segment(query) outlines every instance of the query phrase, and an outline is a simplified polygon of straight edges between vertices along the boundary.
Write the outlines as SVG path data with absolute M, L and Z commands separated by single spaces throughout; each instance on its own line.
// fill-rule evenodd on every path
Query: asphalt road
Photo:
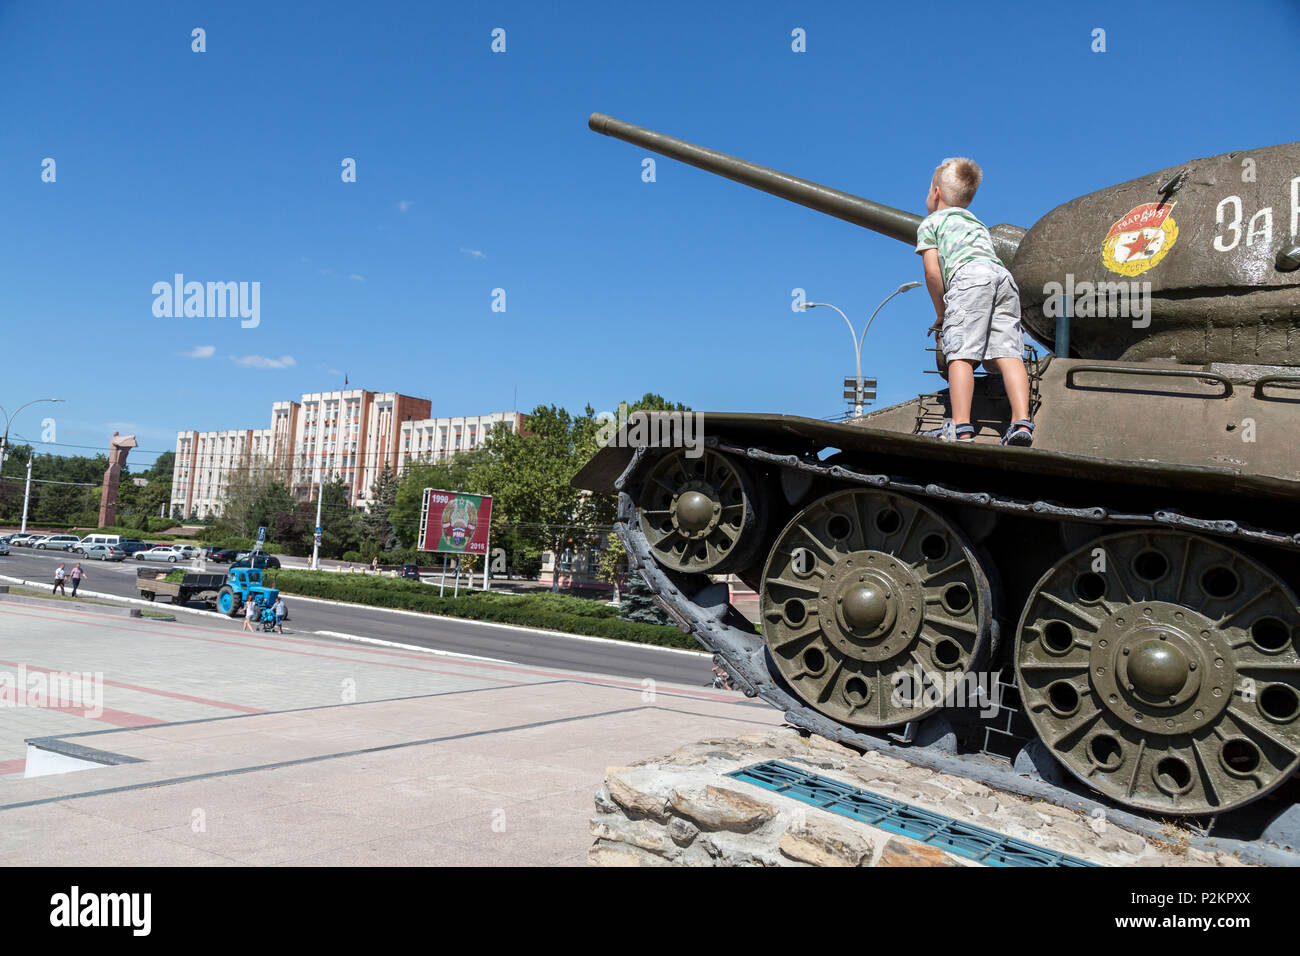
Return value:
M 339 607 L 286 596 L 290 617 L 285 633 L 338 632 L 502 660 L 526 665 L 701 686 L 711 684 L 711 658 L 684 654 L 631 643 L 596 641 L 555 634 L 524 631 L 435 617 L 421 618 L 377 608 Z M 170 568 L 166 563 L 127 561 L 119 562 L 82 561 L 85 590 L 136 598 L 136 569 L 147 566 Z M 11 548 L 10 556 L 0 556 L 0 574 L 52 583 L 54 571 L 62 562 L 70 569 L 78 557 L 67 553 Z M 208 571 L 223 570 L 223 565 L 207 564 Z M 180 620 L 198 619 L 182 614 Z

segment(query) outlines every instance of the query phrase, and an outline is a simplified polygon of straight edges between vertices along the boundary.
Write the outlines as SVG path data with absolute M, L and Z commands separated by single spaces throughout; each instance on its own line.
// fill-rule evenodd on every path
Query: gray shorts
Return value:
M 1023 357 L 1023 336 L 1018 288 L 1009 272 L 1000 264 L 982 259 L 961 265 L 953 276 L 944 297 L 945 317 L 940 338 L 940 345 L 947 360 L 975 360 Z

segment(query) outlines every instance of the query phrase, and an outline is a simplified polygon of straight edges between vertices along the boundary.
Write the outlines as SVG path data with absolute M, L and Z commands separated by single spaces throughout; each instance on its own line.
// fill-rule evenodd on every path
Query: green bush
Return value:
M 363 561 L 363 558 L 361 553 L 357 551 L 347 551 L 343 553 L 341 560 L 345 562 L 354 563 L 359 563 Z
M 674 627 L 630 622 L 617 618 L 618 610 L 598 601 L 547 592 L 521 595 L 467 590 L 457 597 L 438 595 L 431 586 L 404 579 L 342 573 L 281 570 L 268 572 L 267 583 L 291 595 L 295 594 L 345 602 L 404 609 L 475 620 L 480 620 L 671 647 L 699 649 L 694 639 Z

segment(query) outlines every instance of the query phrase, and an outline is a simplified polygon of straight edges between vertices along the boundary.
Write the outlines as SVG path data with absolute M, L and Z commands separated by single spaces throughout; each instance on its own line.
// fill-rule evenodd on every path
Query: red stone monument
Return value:
M 117 495 L 122 470 L 125 464 L 130 449 L 139 446 L 133 435 L 119 437 L 119 433 L 115 430 L 110 445 L 109 466 L 105 473 L 99 515 L 99 527 L 107 527 L 116 524 Z

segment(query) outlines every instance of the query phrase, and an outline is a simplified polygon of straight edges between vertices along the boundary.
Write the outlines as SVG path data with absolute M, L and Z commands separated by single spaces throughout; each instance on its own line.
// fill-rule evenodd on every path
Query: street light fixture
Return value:
M 3 434 L 0 438 L 0 474 L 7 456 L 9 427 L 12 420 L 22 409 L 34 404 L 45 402 L 56 403 L 64 400 L 50 398 L 48 399 L 37 399 L 18 407 L 12 416 L 0 405 L 0 412 L 5 414 L 5 429 Z M 30 497 L 32 456 L 29 456 L 27 463 L 21 529 L 22 533 L 26 531 L 28 506 Z
M 64 400 L 52 398 L 45 398 L 31 401 L 19 406 L 11 416 L 1 405 L 0 412 L 5 415 L 5 429 L 3 435 L 0 439 L 0 471 L 2 471 L 7 454 L 9 443 L 8 439 L 10 423 L 22 409 L 34 404 L 45 402 L 56 403 Z
M 861 351 L 867 331 L 875 317 L 888 302 L 897 295 L 920 286 L 921 282 L 913 281 L 901 285 L 880 303 L 869 318 L 859 338 L 851 322 L 842 310 L 830 303 L 814 302 L 805 302 L 800 309 L 805 310 L 817 307 L 828 307 L 839 313 L 849 327 L 855 349 L 856 367 L 856 398 L 854 408 L 855 417 L 861 417 L 862 411 L 863 378 L 861 367 Z

